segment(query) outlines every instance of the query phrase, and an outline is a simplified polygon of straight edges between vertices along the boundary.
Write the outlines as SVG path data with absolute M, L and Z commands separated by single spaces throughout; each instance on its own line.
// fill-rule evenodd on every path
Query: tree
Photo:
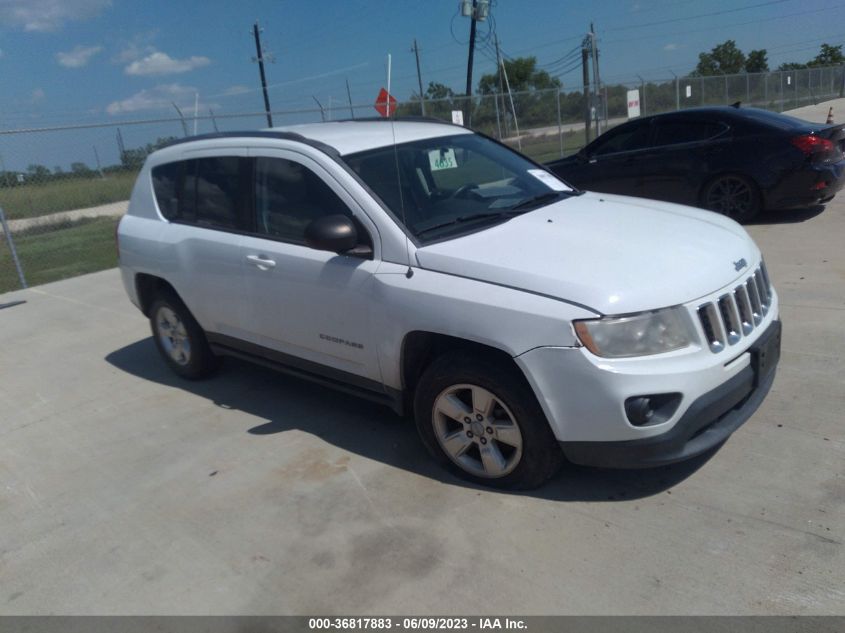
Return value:
M 760 49 L 758 50 L 753 50 L 749 52 L 745 62 L 745 71 L 751 73 L 768 72 L 769 69 L 766 49 Z
M 78 176 L 89 176 L 93 171 L 83 162 L 73 162 L 70 166 L 71 173 Z
M 699 62 L 695 70 L 694 74 L 700 76 L 707 76 L 723 74 L 736 74 L 742 72 L 745 66 L 746 61 L 746 57 L 736 45 L 735 40 L 728 40 L 716 46 L 708 53 L 699 53 Z
M 50 169 L 43 165 L 37 164 L 30 164 L 27 168 L 28 180 L 42 180 L 49 179 L 51 175 Z
M 811 67 L 839 65 L 845 63 L 845 57 L 842 53 L 842 45 L 833 46 L 826 43 L 821 44 L 820 53 L 806 65 Z
M 521 57 L 510 60 L 505 60 L 504 64 L 509 84 L 512 92 L 520 92 L 534 90 L 541 90 L 560 89 L 561 83 L 559 79 L 550 75 L 546 70 L 538 70 L 536 56 Z M 499 92 L 499 77 L 498 72 L 484 75 L 479 79 L 478 88 L 478 94 L 491 94 Z
M 801 63 L 791 62 L 783 63 L 779 65 L 777 70 L 782 71 L 789 71 L 803 69 L 807 68 L 807 64 Z

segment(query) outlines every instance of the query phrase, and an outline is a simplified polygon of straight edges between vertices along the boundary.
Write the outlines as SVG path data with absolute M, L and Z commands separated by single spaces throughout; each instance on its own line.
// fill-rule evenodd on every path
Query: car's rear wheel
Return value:
M 163 358 L 174 372 L 183 377 L 190 379 L 198 379 L 208 376 L 216 370 L 220 360 L 212 353 L 202 329 L 182 302 L 173 293 L 162 293 L 156 299 L 150 309 L 150 323 L 156 345 Z
M 417 386 L 414 405 L 417 427 L 424 444 L 438 461 L 460 477 L 485 485 L 502 488 L 532 488 L 540 485 L 554 474 L 562 461 L 562 454 L 543 412 L 525 379 L 516 369 L 494 359 L 472 357 L 466 353 L 454 352 L 439 357 L 425 370 Z
M 703 189 L 701 198 L 704 208 L 723 214 L 739 222 L 747 222 L 754 218 L 761 210 L 761 197 L 755 184 L 746 177 L 736 174 L 727 174 L 718 177 L 709 182 Z

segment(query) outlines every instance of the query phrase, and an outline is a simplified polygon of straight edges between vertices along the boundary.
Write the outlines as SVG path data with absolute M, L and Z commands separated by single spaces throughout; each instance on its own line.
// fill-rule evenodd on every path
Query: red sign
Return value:
M 397 99 L 391 95 L 383 88 L 379 92 L 374 107 L 382 117 L 388 117 L 388 109 L 390 114 L 395 113 Z

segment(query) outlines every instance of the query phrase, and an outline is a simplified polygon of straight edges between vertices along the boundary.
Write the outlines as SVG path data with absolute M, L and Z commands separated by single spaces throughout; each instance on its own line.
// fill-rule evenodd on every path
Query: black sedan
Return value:
M 550 163 L 548 167 L 565 180 L 582 189 L 644 197 L 680 203 L 714 210 L 740 221 L 750 220 L 762 209 L 788 209 L 806 207 L 829 201 L 845 183 L 845 125 L 816 124 L 768 111 L 735 106 L 693 109 L 635 119 L 610 129 L 576 154 Z

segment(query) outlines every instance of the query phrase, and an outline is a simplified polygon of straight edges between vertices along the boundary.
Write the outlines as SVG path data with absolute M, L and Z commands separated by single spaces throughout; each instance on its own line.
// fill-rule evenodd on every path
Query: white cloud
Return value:
M 26 31 L 43 32 L 56 30 L 62 27 L 65 22 L 93 17 L 105 9 L 111 6 L 111 0 L 0 0 L 0 24 L 16 28 L 22 28 Z
M 678 49 L 678 44 L 674 43 L 667 43 L 663 48 L 664 51 L 673 51 Z
M 230 96 L 244 94 L 252 91 L 253 90 L 243 85 L 233 85 L 222 92 L 220 96 Z
M 37 88 L 32 91 L 31 96 L 31 103 L 37 103 L 41 102 L 45 98 L 45 94 L 44 90 L 40 88 Z
M 87 47 L 81 46 L 77 46 L 67 52 L 60 52 L 56 54 L 56 59 L 59 64 L 68 68 L 80 68 L 86 66 L 91 58 L 103 50 L 101 46 L 93 46 Z
M 182 73 L 210 64 L 210 59 L 203 56 L 193 56 L 189 58 L 181 59 L 175 59 L 162 52 L 157 51 L 133 62 L 126 67 L 124 72 L 128 75 L 152 76 L 159 75 L 165 75 Z
M 152 43 L 157 37 L 158 33 L 157 29 L 145 32 L 136 34 L 126 43 L 121 51 L 111 59 L 113 63 L 121 64 L 125 64 L 156 52 L 156 50 Z
M 184 86 L 177 83 L 156 85 L 154 88 L 142 90 L 123 100 L 111 102 L 106 108 L 106 112 L 111 115 L 115 115 L 141 111 L 160 110 L 172 110 L 172 104 L 175 103 L 183 109 L 193 111 L 197 89 L 191 86 Z M 216 108 L 217 104 L 200 102 L 199 107 L 204 110 L 209 107 Z

